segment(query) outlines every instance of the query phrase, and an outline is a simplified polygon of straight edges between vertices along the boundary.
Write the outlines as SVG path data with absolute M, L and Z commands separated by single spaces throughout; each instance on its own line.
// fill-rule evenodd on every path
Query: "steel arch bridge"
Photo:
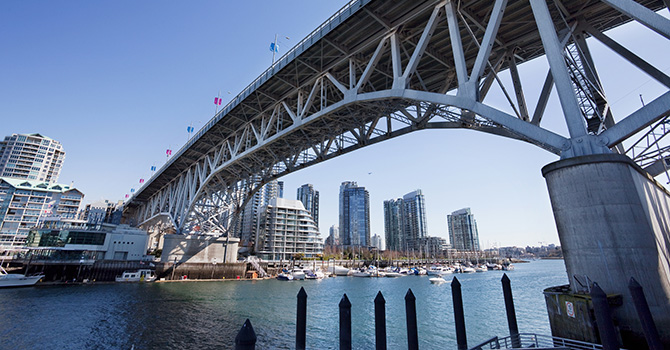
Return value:
M 355 0 L 346 5 L 268 69 L 212 119 L 124 204 L 124 218 L 129 223 L 146 227 L 166 223 L 177 233 L 215 233 L 228 235 L 248 198 L 267 182 L 300 169 L 390 138 L 423 129 L 466 128 L 525 141 L 565 158 L 590 154 L 625 153 L 621 142 L 650 126 L 652 131 L 634 145 L 629 154 L 648 165 L 663 157 L 666 150 L 658 147 L 658 140 L 665 136 L 666 117 L 670 112 L 670 95 L 668 91 L 630 115 L 614 119 L 586 41 L 591 36 L 624 58 L 629 65 L 620 69 L 639 69 L 670 90 L 670 77 L 605 34 L 607 30 L 635 20 L 666 39 L 670 39 L 670 22 L 655 12 L 668 6 L 669 0 L 585 0 L 405 1 Z M 557 92 L 569 135 L 563 136 L 542 127 L 547 102 L 553 89 Z M 550 67 L 542 86 L 531 86 L 518 75 L 517 65 L 545 55 Z M 487 94 L 496 83 L 514 112 L 508 113 L 487 103 Z M 542 91 L 531 112 L 524 90 Z M 509 87 L 498 76 L 508 70 L 512 81 Z

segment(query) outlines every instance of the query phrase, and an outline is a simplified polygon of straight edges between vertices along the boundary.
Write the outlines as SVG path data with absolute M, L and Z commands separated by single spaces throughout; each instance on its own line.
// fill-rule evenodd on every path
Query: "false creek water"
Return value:
M 295 345 L 296 296 L 301 286 L 308 294 L 307 349 L 338 349 L 338 303 L 345 292 L 352 304 L 353 347 L 357 349 L 374 349 L 374 297 L 381 290 L 386 300 L 388 349 L 407 348 L 404 297 L 409 287 L 416 297 L 420 346 L 424 349 L 455 349 L 456 345 L 450 284 L 432 285 L 426 276 L 409 276 L 398 278 L 370 278 L 338 277 L 315 281 L 279 281 L 275 280 L 136 284 L 112 284 L 38 287 L 21 289 L 0 290 L 0 349 L 187 349 L 229 349 L 233 347 L 235 336 L 246 319 L 250 319 L 258 336 L 257 349 L 292 349 Z M 546 287 L 568 283 L 563 260 L 548 260 L 516 265 L 516 270 L 508 272 L 512 285 L 520 332 L 551 334 L 542 291 Z M 503 336 L 508 333 L 500 281 L 503 271 L 491 271 L 483 273 L 456 274 L 462 285 L 468 342 L 472 346 L 496 335 Z

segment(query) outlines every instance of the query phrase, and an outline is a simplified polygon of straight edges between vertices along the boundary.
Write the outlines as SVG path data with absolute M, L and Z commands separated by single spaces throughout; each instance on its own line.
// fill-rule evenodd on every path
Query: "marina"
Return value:
M 405 347 L 407 343 L 405 325 L 404 294 L 411 288 L 416 298 L 420 347 L 428 349 L 456 349 L 450 283 L 430 284 L 428 274 L 398 278 L 369 278 L 341 277 L 299 281 L 254 280 L 207 282 L 132 284 L 113 284 L 40 287 L 2 290 L 0 296 L 5 302 L 0 305 L 0 313 L 13 320 L 16 327 L 0 330 L 0 342 L 9 348 L 122 349 L 196 348 L 200 349 L 231 348 L 236 334 L 246 319 L 250 319 L 258 336 L 257 349 L 289 349 L 294 347 L 296 295 L 303 286 L 308 294 L 307 322 L 307 348 L 337 349 L 338 303 L 345 292 L 352 303 L 353 348 L 374 348 L 373 299 L 380 290 L 386 299 L 388 349 Z M 542 260 L 518 265 L 515 271 L 507 272 L 512 284 L 520 332 L 550 335 L 550 330 L 542 290 L 548 286 L 567 284 L 563 260 Z M 500 281 L 504 271 L 495 270 L 484 273 L 457 274 L 462 286 L 468 342 L 478 344 L 494 336 L 508 335 Z M 75 315 L 71 310 L 76 304 L 79 311 Z

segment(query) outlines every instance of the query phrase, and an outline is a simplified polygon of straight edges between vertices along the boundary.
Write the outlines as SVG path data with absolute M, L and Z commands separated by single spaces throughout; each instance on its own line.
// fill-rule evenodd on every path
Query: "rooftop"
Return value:
M 18 189 L 24 189 L 41 190 L 53 192 L 57 192 L 62 193 L 72 191 L 76 191 L 83 194 L 83 193 L 75 188 L 68 185 L 61 184 L 55 183 L 50 183 L 42 181 L 31 180 L 18 178 L 4 177 L 0 177 L 0 180 L 6 182 L 11 186 Z

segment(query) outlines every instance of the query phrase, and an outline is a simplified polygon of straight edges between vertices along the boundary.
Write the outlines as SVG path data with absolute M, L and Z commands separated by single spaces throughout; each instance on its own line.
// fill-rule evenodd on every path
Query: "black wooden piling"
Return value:
M 521 344 L 515 311 L 514 302 L 511 287 L 510 280 L 506 274 L 504 274 L 501 280 L 502 284 L 504 298 L 507 317 L 508 325 L 510 333 L 510 337 L 514 348 L 520 348 Z
M 632 299 L 638 315 L 649 349 L 654 350 L 659 350 L 664 349 L 660 339 L 657 328 L 651 314 L 642 286 L 631 276 L 628 287 L 631 293 Z
M 408 350 L 418 350 L 418 329 L 417 325 L 416 304 L 416 299 L 410 287 L 407 292 L 405 298 L 406 316 L 407 330 L 408 346 Z
M 385 350 L 387 349 L 385 309 L 385 300 L 380 290 L 374 300 L 375 316 L 375 332 L 376 350 Z
M 344 294 L 339 304 L 340 318 L 340 350 L 352 350 L 352 338 L 351 315 L 351 304 L 346 294 Z
M 462 301 L 461 285 L 457 278 L 454 277 L 451 284 L 453 305 L 454 313 L 456 334 L 458 347 L 458 350 L 468 350 L 467 343 L 466 330 L 464 316 L 463 299 Z
M 304 350 L 306 347 L 306 326 L 307 304 L 307 294 L 302 286 L 297 296 L 297 307 L 296 330 L 296 350 Z
M 238 333 L 235 339 L 235 350 L 254 350 L 257 339 L 255 332 L 251 323 L 249 319 L 247 319 Z
M 590 294 L 592 301 L 602 345 L 604 350 L 616 350 L 620 349 L 616 333 L 606 295 L 602 289 L 594 281 Z

